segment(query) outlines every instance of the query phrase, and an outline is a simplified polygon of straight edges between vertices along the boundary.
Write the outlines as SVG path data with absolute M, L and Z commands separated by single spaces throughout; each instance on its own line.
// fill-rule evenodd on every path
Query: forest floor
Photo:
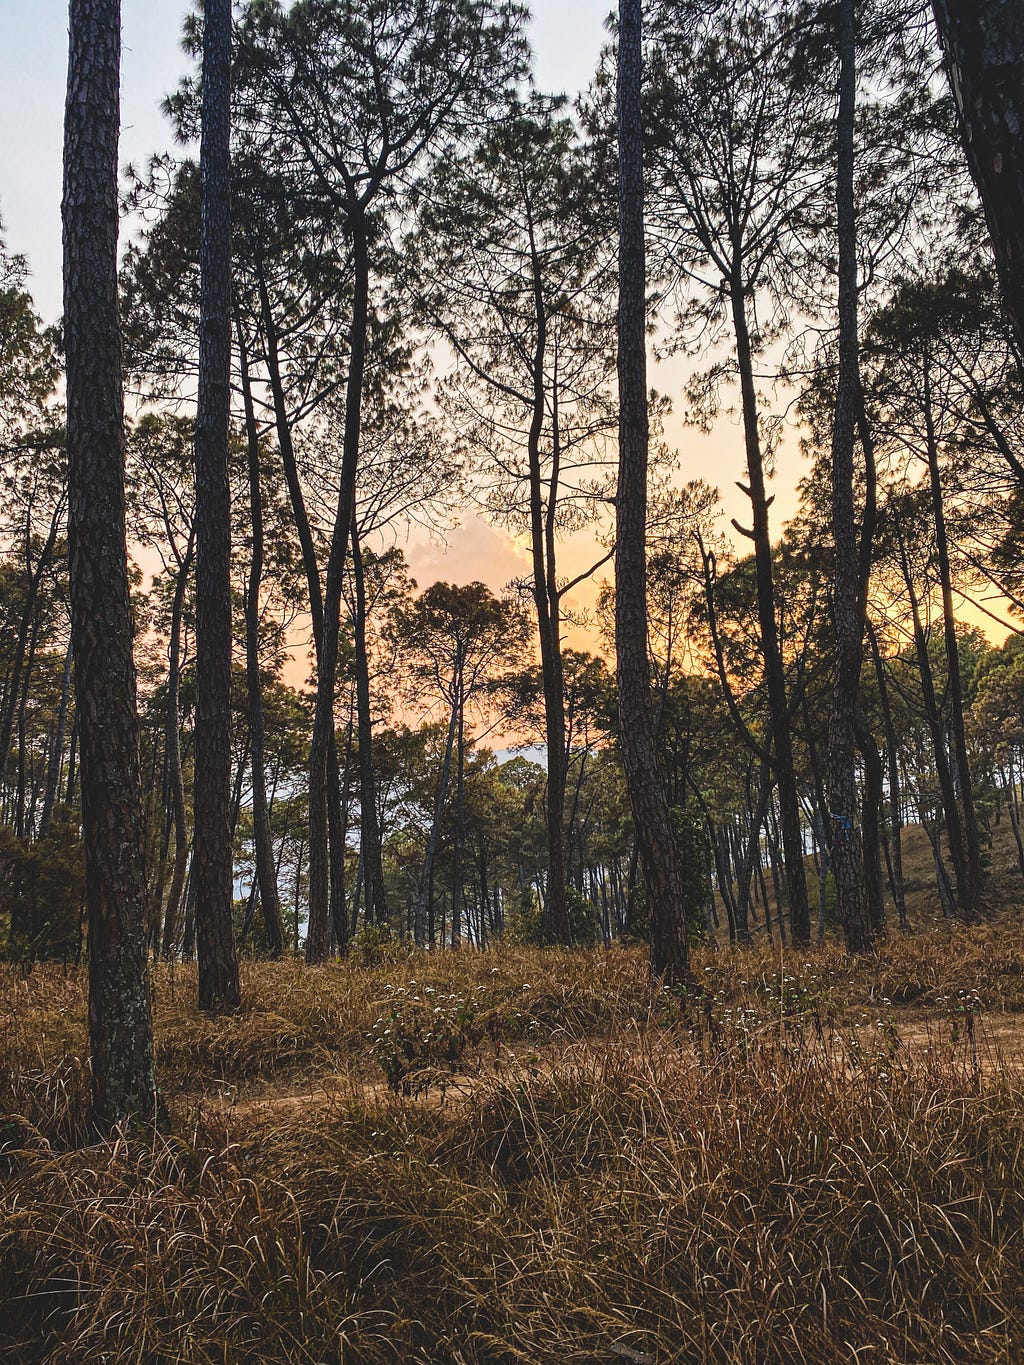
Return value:
M 913 934 L 891 934 L 874 955 L 850 961 L 833 941 L 798 953 L 774 943 L 694 953 L 695 988 L 683 999 L 650 987 L 642 948 L 570 952 L 504 947 L 483 953 L 406 954 L 309 970 L 294 962 L 243 964 L 243 1010 L 221 1020 L 198 1014 L 194 968 L 159 966 L 153 976 L 158 1069 L 168 1119 L 160 1129 L 96 1143 L 84 1127 L 87 1082 L 83 969 L 0 967 L 0 1362 L 453 1362 L 915 1362 L 1015 1362 L 1024 1354 L 1024 885 L 999 830 L 989 877 L 991 919 L 972 929 L 941 922 L 927 893 L 925 858 L 910 839 Z

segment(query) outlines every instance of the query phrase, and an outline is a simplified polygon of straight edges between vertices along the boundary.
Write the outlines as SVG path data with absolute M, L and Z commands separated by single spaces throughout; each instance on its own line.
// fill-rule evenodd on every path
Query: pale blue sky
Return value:
M 62 123 L 67 54 L 66 4 L 59 0 L 0 0 L 0 128 L 0 210 L 9 249 L 28 256 L 37 306 L 46 320 L 54 320 L 60 312 L 60 203 Z M 124 49 L 122 75 L 122 163 L 141 159 L 168 144 L 168 133 L 158 108 L 162 96 L 174 87 L 185 63 L 179 45 L 182 18 L 189 8 L 187 0 L 122 0 Z M 536 79 L 540 89 L 576 92 L 590 80 L 605 36 L 604 22 L 613 0 L 533 0 L 534 17 L 531 34 L 536 58 Z

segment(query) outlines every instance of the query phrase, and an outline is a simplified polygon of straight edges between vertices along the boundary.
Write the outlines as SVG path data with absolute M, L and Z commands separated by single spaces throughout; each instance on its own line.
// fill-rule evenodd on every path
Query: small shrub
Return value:
M 66 810 L 57 809 L 48 837 L 35 843 L 17 838 L 10 829 L 0 830 L 0 913 L 8 922 L 7 956 L 14 961 L 29 962 L 50 960 L 79 961 L 83 948 L 85 883 L 84 852 L 79 830 Z
M 479 1026 L 479 1005 L 474 995 L 457 992 L 441 992 L 428 985 L 418 988 L 414 982 L 390 991 L 385 1007 L 369 1032 L 374 1056 L 391 1090 L 405 1094 L 420 1093 L 434 1083 L 444 1086 L 445 1080 L 455 1073 L 468 1049 L 480 1041 L 484 1031 Z

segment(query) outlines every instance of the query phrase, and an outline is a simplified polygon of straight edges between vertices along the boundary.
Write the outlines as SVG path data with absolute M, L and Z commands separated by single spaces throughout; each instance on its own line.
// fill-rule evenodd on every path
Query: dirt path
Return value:
M 983 1071 L 1003 1070 L 1024 1071 L 1024 1016 L 1008 1014 L 982 1014 L 970 1022 L 960 1022 L 955 1026 L 949 1019 L 916 1021 L 896 1026 L 901 1042 L 916 1059 L 936 1054 L 947 1054 L 953 1048 L 966 1055 L 973 1054 Z
M 339 1118 L 369 1102 L 411 1104 L 420 1109 L 456 1113 L 484 1086 L 516 1074 L 518 1063 L 511 1053 L 505 1065 L 441 1078 L 435 1074 L 411 1079 L 410 1094 L 397 1096 L 384 1081 L 348 1071 L 319 1076 L 315 1085 L 303 1084 L 301 1078 L 278 1089 L 255 1088 L 256 1094 L 238 1086 L 223 1086 L 219 1090 L 185 1097 L 191 1109 L 200 1108 L 250 1123 L 290 1121 L 312 1111 L 320 1115 L 336 1113 Z M 954 1056 L 958 1061 L 989 1075 L 1012 1073 L 1024 1075 L 1024 1015 L 992 1014 L 957 1023 L 947 1018 L 895 1020 L 893 1033 L 883 1035 L 896 1042 L 908 1060 L 917 1063 Z M 531 1068 L 531 1077 L 584 1067 L 578 1043 L 564 1053 L 550 1056 Z M 853 1026 L 837 1033 L 837 1043 L 841 1048 L 850 1037 L 873 1042 L 880 1035 L 878 1021 Z M 666 1047 L 672 1047 L 674 1063 L 682 1059 L 677 1045 L 666 1038 Z

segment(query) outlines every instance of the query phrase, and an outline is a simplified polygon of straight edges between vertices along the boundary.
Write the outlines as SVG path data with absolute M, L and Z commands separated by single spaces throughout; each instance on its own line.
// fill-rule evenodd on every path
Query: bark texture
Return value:
M 1017 333 L 1018 344 L 1024 347 L 1024 72 L 1024 7 L 1016 0 L 932 0 L 935 19 L 960 120 L 969 166 L 984 207 L 1006 304 Z
M 619 435 L 619 472 L 617 494 L 616 593 L 616 642 L 621 740 L 624 764 L 645 882 L 650 928 L 652 973 L 670 984 L 683 984 L 688 974 L 687 930 L 679 864 L 655 738 L 651 699 L 646 588 L 646 538 L 649 425 L 646 365 L 646 259 L 644 229 L 643 126 L 641 108 L 642 58 L 642 16 L 640 0 L 619 0 L 618 135 L 620 245 L 618 331 Z
M 70 506 L 69 547 L 72 627 L 89 931 L 89 1017 L 93 1115 L 98 1124 L 108 1125 L 126 1116 L 151 1117 L 156 1102 L 145 925 L 145 892 L 135 670 L 125 531 L 122 367 L 117 285 L 120 0 L 71 0 L 69 67 L 65 123 L 63 213 L 65 326 Z
M 834 551 L 832 604 L 835 650 L 828 761 L 830 860 L 836 883 L 838 916 L 849 952 L 862 952 L 871 947 L 874 936 L 865 881 L 864 837 L 858 815 L 855 745 L 863 650 L 865 597 L 861 590 L 861 559 L 856 512 L 854 462 L 860 390 L 858 318 L 857 227 L 854 186 L 856 90 L 856 37 L 854 0 L 842 0 L 839 11 L 839 72 L 837 187 L 837 219 L 839 250 L 839 368 L 832 443 L 832 530 Z
M 196 486 L 197 574 L 195 768 L 195 831 L 193 859 L 200 1009 L 232 1010 L 241 1002 L 232 923 L 233 877 L 231 794 L 231 660 L 232 632 L 230 583 L 231 511 L 228 468 L 231 344 L 230 107 L 231 0 L 205 0 L 203 45 L 201 175 L 202 194 L 200 253 L 201 277 L 199 375 L 195 446 Z

